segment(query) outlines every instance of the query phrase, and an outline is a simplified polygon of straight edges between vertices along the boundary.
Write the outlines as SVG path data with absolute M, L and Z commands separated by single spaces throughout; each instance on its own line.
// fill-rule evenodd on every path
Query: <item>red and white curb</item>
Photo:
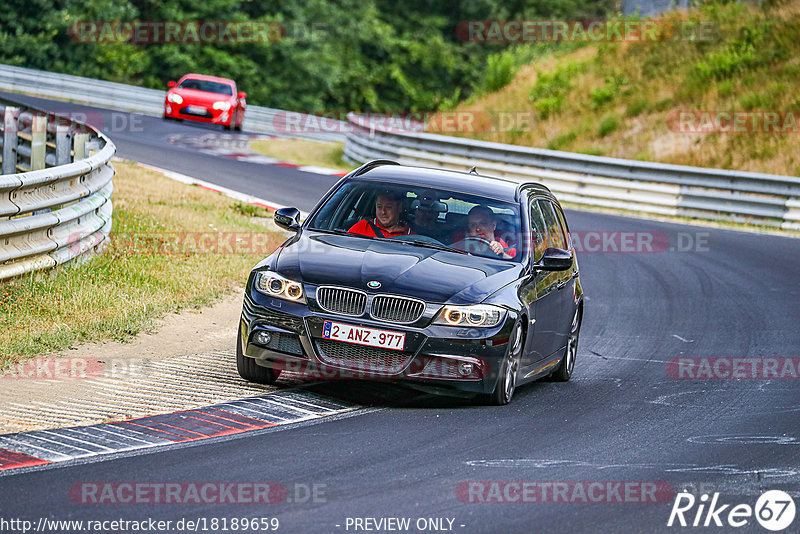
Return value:
M 347 173 L 333 169 L 315 166 L 297 166 L 296 168 L 301 171 L 316 174 L 328 175 L 337 176 L 343 176 Z
M 272 427 L 305 421 L 356 410 L 359 405 L 305 391 L 287 390 L 265 395 L 230 401 L 206 407 L 116 422 L 88 426 L 0 435 L 0 476 L 6 471 L 112 454 L 140 450 L 239 434 Z
M 230 159 L 251 163 L 271 165 L 289 168 L 293 168 L 300 171 L 315 174 L 334 176 L 343 176 L 348 173 L 339 170 L 316 166 L 304 165 L 299 165 L 282 161 L 262 155 L 254 154 L 228 153 L 217 153 L 216 155 Z

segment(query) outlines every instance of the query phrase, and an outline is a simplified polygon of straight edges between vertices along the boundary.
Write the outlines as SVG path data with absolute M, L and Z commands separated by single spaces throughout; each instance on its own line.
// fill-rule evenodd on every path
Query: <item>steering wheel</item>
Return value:
M 483 238 L 476 236 L 467 235 L 460 241 L 464 243 L 464 250 L 468 252 L 481 254 L 485 254 L 489 253 L 496 257 L 496 253 L 491 249 L 491 242 Z

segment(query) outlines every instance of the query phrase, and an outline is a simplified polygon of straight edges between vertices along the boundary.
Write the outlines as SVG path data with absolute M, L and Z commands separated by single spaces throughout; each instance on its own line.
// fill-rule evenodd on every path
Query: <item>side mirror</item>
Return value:
M 167 85 L 168 85 L 169 88 L 172 88 L 176 86 L 176 82 L 174 81 L 169 81 Z
M 245 92 L 242 92 L 240 91 L 237 96 L 239 100 L 240 99 L 246 99 L 246 95 L 247 96 Z
M 291 207 L 285 207 L 277 210 L 274 215 L 274 220 L 277 225 L 287 230 L 293 231 L 295 232 L 299 230 L 300 226 L 300 212 L 297 208 Z
M 538 262 L 533 265 L 534 269 L 545 271 L 563 271 L 571 268 L 573 261 L 573 257 L 571 253 L 565 250 L 554 248 L 549 248 L 544 251 L 543 257 Z

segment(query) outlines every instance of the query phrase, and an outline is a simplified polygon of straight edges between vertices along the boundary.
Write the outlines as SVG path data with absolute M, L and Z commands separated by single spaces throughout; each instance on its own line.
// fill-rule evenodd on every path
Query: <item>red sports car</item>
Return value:
M 241 130 L 246 106 L 246 93 L 237 90 L 236 82 L 229 79 L 197 74 L 186 74 L 177 82 L 169 81 L 164 106 L 164 119 L 182 119 L 223 125 L 228 130 L 232 129 Z

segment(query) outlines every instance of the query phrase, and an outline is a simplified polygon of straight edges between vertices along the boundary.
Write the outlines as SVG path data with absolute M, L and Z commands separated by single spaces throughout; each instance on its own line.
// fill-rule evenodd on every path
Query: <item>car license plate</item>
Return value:
M 187 106 L 187 110 L 189 113 L 202 115 L 206 114 L 207 110 L 205 107 L 201 106 L 195 106 L 189 105 L 191 106 Z
M 405 333 L 356 326 L 329 321 L 325 321 L 323 327 L 323 338 L 356 344 L 402 351 L 404 347 Z

